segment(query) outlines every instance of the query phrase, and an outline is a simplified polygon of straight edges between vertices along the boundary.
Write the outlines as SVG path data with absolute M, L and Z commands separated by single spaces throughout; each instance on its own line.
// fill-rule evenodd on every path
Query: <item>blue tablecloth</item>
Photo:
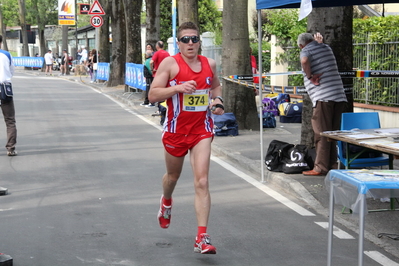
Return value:
M 330 191 L 330 185 L 334 186 L 334 195 L 335 203 L 340 204 L 351 209 L 355 213 L 359 213 L 360 209 L 360 196 L 366 193 L 366 197 L 375 199 L 382 198 L 392 198 L 399 197 L 399 170 L 377 170 L 331 170 L 327 175 L 325 179 L 326 188 Z M 365 206 L 365 213 L 367 213 L 367 206 Z

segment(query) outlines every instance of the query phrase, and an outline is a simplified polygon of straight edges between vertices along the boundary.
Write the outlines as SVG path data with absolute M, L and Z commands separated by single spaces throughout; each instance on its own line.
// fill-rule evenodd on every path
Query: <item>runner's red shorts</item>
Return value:
M 190 149 L 191 149 L 202 140 L 208 138 L 213 138 L 214 134 L 210 132 L 203 134 L 191 134 L 187 135 L 183 134 L 164 132 L 162 137 L 162 141 L 166 151 L 170 154 L 176 157 L 181 157 L 186 155 Z

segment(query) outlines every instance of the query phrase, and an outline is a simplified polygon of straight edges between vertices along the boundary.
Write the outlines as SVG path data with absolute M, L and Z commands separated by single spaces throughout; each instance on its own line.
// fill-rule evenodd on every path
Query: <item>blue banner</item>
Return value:
M 131 87 L 136 88 L 142 90 L 146 90 L 146 80 L 144 76 L 144 65 L 142 64 L 126 63 L 125 78 L 125 84 L 130 86 Z
M 104 63 L 98 63 L 97 66 L 97 74 L 96 78 L 101 80 L 105 80 L 108 81 L 109 79 L 109 69 L 110 63 L 106 63 L 102 62 Z
M 43 66 L 44 62 L 44 58 L 42 57 L 30 57 L 24 56 L 26 57 L 13 57 L 13 61 L 15 66 L 31 67 L 40 68 Z

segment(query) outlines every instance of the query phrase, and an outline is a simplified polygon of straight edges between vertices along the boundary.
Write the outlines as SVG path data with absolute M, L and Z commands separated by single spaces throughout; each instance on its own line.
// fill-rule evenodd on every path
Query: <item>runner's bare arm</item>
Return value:
M 179 70 L 176 60 L 172 57 L 166 57 L 161 63 L 156 74 L 151 86 L 148 97 L 150 102 L 161 102 L 169 98 L 178 93 L 191 93 L 195 92 L 196 88 L 196 82 L 192 80 L 176 86 L 167 87 L 169 80 L 173 79 L 177 74 Z

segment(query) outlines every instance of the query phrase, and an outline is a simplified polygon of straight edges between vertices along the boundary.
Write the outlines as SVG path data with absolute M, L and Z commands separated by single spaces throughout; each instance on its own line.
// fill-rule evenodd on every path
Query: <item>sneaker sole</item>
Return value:
M 195 246 L 194 251 L 195 253 L 208 254 L 216 254 L 216 250 L 206 250 L 202 251 L 200 248 L 196 248 Z

